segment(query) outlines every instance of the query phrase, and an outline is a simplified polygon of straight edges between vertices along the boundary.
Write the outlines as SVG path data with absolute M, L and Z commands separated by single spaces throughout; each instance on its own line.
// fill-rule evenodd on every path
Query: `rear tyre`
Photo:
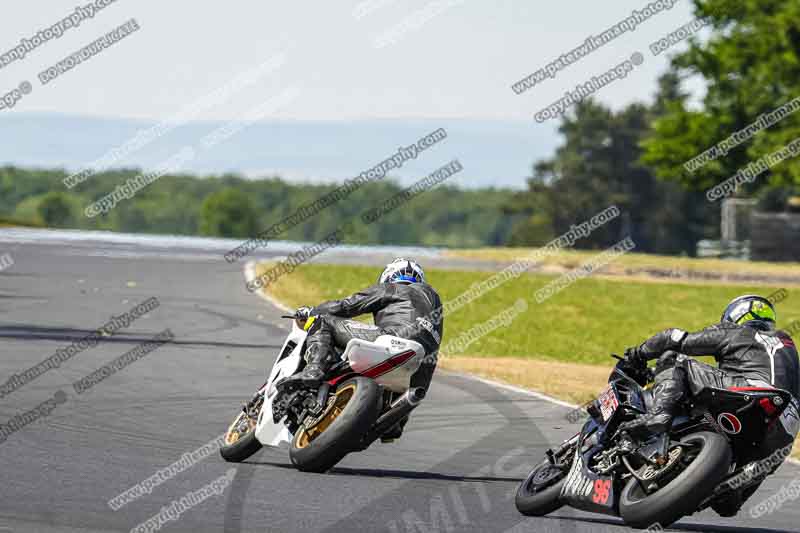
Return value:
M 379 417 L 382 406 L 382 395 L 380 387 L 371 379 L 358 376 L 339 385 L 322 415 L 310 423 L 302 425 L 295 434 L 290 447 L 290 460 L 300 471 L 320 473 L 326 472 L 340 461 L 350 452 L 357 448 L 362 438 L 370 429 Z
M 515 499 L 516 508 L 522 514 L 528 516 L 541 516 L 551 513 L 564 505 L 559 498 L 567 473 L 558 467 L 545 460 L 531 471 L 531 472 L 518 488 Z
M 686 458 L 692 461 L 677 476 L 655 492 L 647 495 L 637 480 L 631 479 L 623 489 L 620 497 L 619 512 L 626 524 L 635 528 L 647 528 L 657 523 L 664 528 L 683 517 L 694 512 L 700 502 L 710 495 L 727 474 L 732 460 L 732 451 L 726 439 L 717 433 L 709 432 L 698 432 L 682 438 L 681 442 L 692 445 L 685 453 L 693 454 Z

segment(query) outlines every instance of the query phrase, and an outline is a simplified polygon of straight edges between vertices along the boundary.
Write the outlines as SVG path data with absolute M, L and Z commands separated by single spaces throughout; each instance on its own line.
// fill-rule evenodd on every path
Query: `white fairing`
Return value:
M 281 421 L 277 423 L 273 422 L 272 405 L 276 392 L 275 385 L 280 379 L 296 374 L 302 362 L 301 352 L 307 335 L 305 331 L 301 329 L 292 320 L 292 329 L 279 353 L 283 355 L 289 343 L 295 343 L 294 349 L 284 359 L 276 360 L 265 386 L 265 398 L 256 428 L 255 436 L 260 443 L 267 446 L 278 446 L 283 442 L 288 443 L 292 440 L 292 435 Z
M 351 368 L 357 373 L 374 378 L 377 383 L 394 392 L 403 393 L 410 387 L 410 378 L 419 367 L 425 354 L 424 348 L 419 343 L 393 336 L 385 335 L 377 338 L 375 342 L 354 339 L 349 342 L 342 356 L 342 360 L 348 360 Z
M 418 343 L 397 337 L 385 335 L 378 338 L 374 343 L 356 339 L 350 341 L 342 355 L 342 360 L 348 360 L 353 371 L 365 376 L 374 378 L 377 383 L 394 392 L 403 393 L 410 387 L 410 378 L 419 367 L 425 355 L 425 349 Z M 255 436 L 262 445 L 276 447 L 290 442 L 293 436 L 282 422 L 273 423 L 272 404 L 276 394 L 275 384 L 282 379 L 296 373 L 302 364 L 301 352 L 307 336 L 306 332 L 293 321 L 292 329 L 279 353 L 284 354 L 289 343 L 294 343 L 294 347 L 289 354 L 275 362 L 264 388 L 265 398 L 256 428 Z

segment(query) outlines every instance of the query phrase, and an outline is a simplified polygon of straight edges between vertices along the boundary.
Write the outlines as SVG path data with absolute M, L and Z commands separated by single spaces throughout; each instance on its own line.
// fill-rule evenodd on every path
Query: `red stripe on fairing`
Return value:
M 403 364 L 416 354 L 416 352 L 412 350 L 392 357 L 368 369 L 362 373 L 360 375 L 374 379 L 386 373 Z M 346 379 L 359 375 L 359 374 L 354 372 L 349 372 L 331 379 L 327 382 L 331 385 L 335 385 Z
M 729 387 L 728 390 L 735 391 L 753 391 L 766 392 L 776 390 L 772 387 Z
M 348 372 L 346 373 L 338 376 L 328 381 L 329 384 L 333 386 L 346 379 L 347 378 L 353 377 L 359 375 L 357 374 L 352 372 Z
M 380 376 L 403 364 L 415 355 L 415 351 L 411 350 L 392 357 L 368 369 L 361 374 L 367 377 L 375 378 Z

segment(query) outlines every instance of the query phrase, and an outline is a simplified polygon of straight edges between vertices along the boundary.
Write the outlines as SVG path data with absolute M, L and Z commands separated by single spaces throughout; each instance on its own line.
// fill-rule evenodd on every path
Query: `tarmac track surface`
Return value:
M 183 512 L 176 520 L 163 524 L 162 531 L 223 532 L 367 531 L 408 532 L 629 532 L 618 519 L 563 509 L 546 518 L 523 518 L 512 505 L 515 487 L 548 448 L 574 433 L 578 426 L 565 421 L 566 408 L 541 399 L 459 375 L 438 373 L 426 402 L 416 411 L 402 440 L 390 445 L 377 443 L 365 452 L 350 455 L 327 475 L 303 474 L 292 469 L 285 450 L 264 449 L 242 465 L 225 464 L 216 452 L 114 512 L 106 502 L 222 433 L 242 402 L 258 387 L 287 331 L 278 311 L 244 290 L 241 264 L 227 264 L 220 254 L 200 250 L 155 248 L 143 243 L 120 246 L 95 238 L 61 240 L 57 237 L 22 243 L 0 233 L 0 251 L 11 253 L 16 264 L 0 273 L 0 385 L 137 304 L 155 295 L 161 305 L 121 332 L 84 351 L 0 399 L 0 425 L 61 392 L 62 402 L 51 413 L 11 434 L 0 446 L 0 532 L 62 532 L 129 531 L 191 491 L 197 490 L 230 472 L 224 491 Z M 670 531 L 773 532 L 800 530 L 800 510 L 792 500 L 773 513 L 752 520 L 745 512 L 735 519 L 723 519 L 708 511 L 683 520 Z M 79 395 L 72 384 L 168 327 L 176 338 Z M 800 475 L 800 468 L 786 463 L 750 501 L 761 501 Z

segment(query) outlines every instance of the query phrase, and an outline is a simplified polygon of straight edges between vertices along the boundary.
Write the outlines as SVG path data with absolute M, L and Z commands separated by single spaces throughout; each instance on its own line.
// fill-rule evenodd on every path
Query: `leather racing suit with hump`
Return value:
M 423 363 L 411 379 L 411 386 L 428 389 L 436 364 L 436 360 L 443 333 L 442 303 L 438 294 L 430 285 L 420 282 L 411 284 L 391 283 L 379 283 L 366 288 L 344 299 L 325 302 L 311 309 L 309 315 L 317 317 L 309 331 L 306 359 L 310 364 L 315 363 L 329 369 L 334 357 L 332 346 L 343 349 L 352 338 L 373 341 L 381 335 L 392 335 L 421 343 L 426 353 Z M 348 319 L 367 313 L 373 314 L 374 326 Z
M 633 427 L 644 422 L 652 426 L 669 425 L 678 403 L 688 395 L 698 394 L 705 387 L 723 388 L 742 387 L 774 387 L 790 391 L 795 397 L 777 422 L 769 426 L 753 454 L 755 460 L 765 459 L 777 451 L 792 445 L 800 427 L 800 417 L 798 413 L 800 392 L 800 363 L 794 342 L 788 333 L 773 329 L 769 323 L 755 321 L 739 325 L 729 322 L 722 322 L 692 333 L 677 329 L 668 329 L 650 338 L 636 349 L 638 357 L 657 360 L 653 407 L 647 415 L 641 415 L 643 420 L 625 423 Z M 745 502 L 757 489 L 763 479 L 754 485 L 737 490 L 725 500 L 711 505 L 721 516 L 734 516 Z M 714 356 L 718 363 L 718 368 L 688 357 L 701 355 Z
M 741 386 L 777 387 L 791 392 L 796 398 L 800 397 L 800 363 L 794 342 L 788 333 L 770 328 L 757 328 L 751 324 L 739 325 L 723 322 L 693 333 L 677 329 L 668 329 L 650 338 L 640 346 L 639 353 L 647 359 L 655 359 L 670 351 L 691 356 L 707 355 L 714 356 L 719 365 L 719 369 L 688 358 L 689 363 L 684 365 L 692 392 L 696 392 L 705 385 L 723 388 Z M 667 359 L 675 359 L 674 355 L 666 354 Z M 662 367 L 670 361 L 660 362 Z

